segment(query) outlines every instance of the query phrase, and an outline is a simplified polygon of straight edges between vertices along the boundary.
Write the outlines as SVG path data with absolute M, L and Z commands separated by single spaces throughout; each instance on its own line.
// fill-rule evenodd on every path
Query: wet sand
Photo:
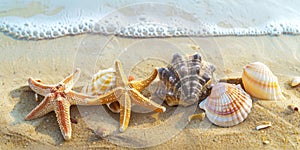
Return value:
M 73 148 L 77 149 L 88 148 L 121 148 L 115 142 L 124 143 L 128 146 L 143 147 L 143 144 L 152 145 L 149 149 L 180 149 L 184 148 L 193 149 L 296 149 L 300 148 L 300 134 L 299 124 L 300 120 L 298 112 L 293 113 L 287 109 L 287 105 L 292 104 L 300 106 L 300 87 L 291 88 L 288 83 L 295 76 L 300 76 L 300 36 L 287 36 L 271 37 L 267 36 L 253 37 L 248 37 L 172 38 L 165 38 L 135 39 L 96 35 L 87 35 L 71 36 L 50 40 L 35 41 L 15 40 L 1 33 L 0 40 L 0 89 L 1 93 L 0 108 L 1 113 L 0 124 L 0 149 L 19 149 L 24 148 L 28 149 L 45 148 L 51 149 L 64 148 Z M 172 57 L 175 52 L 186 54 L 192 54 L 197 51 L 202 55 L 204 60 L 214 63 L 217 67 L 216 76 L 220 78 L 240 76 L 244 65 L 258 60 L 268 65 L 278 78 L 286 100 L 282 101 L 264 101 L 253 98 L 253 108 L 247 119 L 242 123 L 236 126 L 228 128 L 223 128 L 212 125 L 206 117 L 203 121 L 193 120 L 187 124 L 187 115 L 176 111 L 180 108 L 168 107 L 166 112 L 161 114 L 151 113 L 133 113 L 128 129 L 123 135 L 113 131 L 118 130 L 118 114 L 113 114 L 98 106 L 71 106 L 71 117 L 78 122 L 72 124 L 72 139 L 65 142 L 59 130 L 54 111 L 38 119 L 25 122 L 24 118 L 40 101 L 35 100 L 34 92 L 29 89 L 27 82 L 28 77 L 40 79 L 47 83 L 57 83 L 70 73 L 77 67 L 82 70 L 81 77 L 74 87 L 77 91 L 90 80 L 92 74 L 101 69 L 112 67 L 114 60 L 119 59 L 123 64 L 126 73 L 134 76 L 138 79 L 145 77 L 156 67 L 164 66 Z M 100 128 L 108 131 L 115 136 L 102 139 L 94 130 Z M 272 127 L 256 132 L 255 127 L 265 121 L 271 121 Z M 202 111 L 196 106 L 189 109 L 181 108 L 180 110 L 198 113 Z M 140 137 L 146 137 L 147 141 L 141 141 Z M 161 138 L 170 140 L 161 143 Z M 155 83 L 146 90 L 151 91 Z M 92 115 L 100 117 L 98 122 Z M 264 140 L 270 143 L 264 144 Z M 104 111 L 106 115 L 102 116 Z

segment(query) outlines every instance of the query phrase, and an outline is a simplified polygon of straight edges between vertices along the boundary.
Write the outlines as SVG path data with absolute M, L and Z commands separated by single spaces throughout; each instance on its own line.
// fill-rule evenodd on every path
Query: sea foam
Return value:
M 213 10 L 201 10 L 207 8 L 203 5 L 208 3 L 195 1 L 183 2 L 179 1 L 175 2 L 153 3 L 130 1 L 122 7 L 117 3 L 112 3 L 106 2 L 103 4 L 97 4 L 96 6 L 88 5 L 82 8 L 75 8 L 78 4 L 73 6 L 68 3 L 63 3 L 66 7 L 60 12 L 51 16 L 42 14 L 38 14 L 28 18 L 13 16 L 8 16 L 0 18 L 0 30 L 6 34 L 15 38 L 22 39 L 28 39 L 35 40 L 56 38 L 69 35 L 75 35 L 87 33 L 93 33 L 107 35 L 113 35 L 125 37 L 145 38 L 154 37 L 168 37 L 191 36 L 198 36 L 202 37 L 209 36 L 237 36 L 272 35 L 291 34 L 296 35 L 300 34 L 300 21 L 299 16 L 295 13 L 293 8 L 280 10 L 279 7 L 275 12 L 270 12 L 271 8 L 264 10 L 263 6 L 268 2 L 255 4 L 247 4 L 252 6 L 246 6 L 242 3 L 234 5 L 229 2 L 228 3 L 220 2 L 211 6 L 206 6 Z M 236 9 L 227 7 L 243 7 L 250 10 L 255 7 L 257 11 L 266 12 L 261 16 L 247 16 L 248 12 L 241 11 L 239 16 L 232 11 Z M 274 4 L 270 1 L 270 7 L 275 7 L 281 4 L 276 3 Z M 283 18 L 279 13 L 285 13 Z M 220 5 L 224 5 L 224 8 L 220 8 Z M 224 12 L 222 15 L 217 12 Z

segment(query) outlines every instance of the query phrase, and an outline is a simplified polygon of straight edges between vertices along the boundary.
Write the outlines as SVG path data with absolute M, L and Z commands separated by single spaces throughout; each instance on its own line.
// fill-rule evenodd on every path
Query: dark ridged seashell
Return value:
M 193 104 L 205 95 L 208 96 L 208 93 L 206 93 L 206 90 L 202 90 L 204 85 L 212 78 L 212 74 L 215 70 L 215 66 L 213 64 L 203 61 L 200 54 L 196 53 L 190 56 L 185 59 L 177 53 L 173 55 L 171 63 L 165 68 L 159 68 L 158 72 L 159 72 L 160 83 L 155 93 L 155 95 L 164 100 L 170 106 L 179 105 L 188 106 Z

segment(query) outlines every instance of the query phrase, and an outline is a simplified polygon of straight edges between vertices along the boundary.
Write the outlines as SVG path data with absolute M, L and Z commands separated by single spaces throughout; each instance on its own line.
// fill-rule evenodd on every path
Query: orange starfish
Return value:
M 96 97 L 75 92 L 75 91 L 71 90 L 74 84 L 79 78 L 80 74 L 80 70 L 76 69 L 73 74 L 70 75 L 56 85 L 48 85 L 41 83 L 41 81 L 30 78 L 28 79 L 29 87 L 35 92 L 45 97 L 42 102 L 31 111 L 25 118 L 25 120 L 29 120 L 37 118 L 42 116 L 52 111 L 55 111 L 58 123 L 63 136 L 65 140 L 69 140 L 71 137 L 72 127 L 71 129 L 70 112 L 70 105 L 100 105 L 102 101 L 94 102 L 92 104 L 88 103 L 88 99 L 93 99 Z
M 116 88 L 103 95 L 100 95 L 97 99 L 93 100 L 89 100 L 88 103 L 92 104 L 96 104 L 100 103 L 104 104 L 116 102 L 119 102 L 120 106 L 120 132 L 124 132 L 128 126 L 130 118 L 131 108 L 131 103 L 136 104 L 155 111 L 156 112 L 165 112 L 166 108 L 158 104 L 143 96 L 140 92 L 152 82 L 156 77 L 158 72 L 156 68 L 154 71 L 151 76 L 144 80 L 138 81 L 131 81 L 129 82 L 124 73 L 123 68 L 120 62 L 116 60 L 115 64 L 116 76 Z

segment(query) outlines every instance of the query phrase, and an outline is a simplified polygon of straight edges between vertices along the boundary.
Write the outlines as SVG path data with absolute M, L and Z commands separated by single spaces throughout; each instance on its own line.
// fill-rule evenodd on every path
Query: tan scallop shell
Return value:
M 278 79 L 266 65 L 260 62 L 255 62 L 247 65 L 243 68 L 242 79 L 243 84 L 246 91 L 248 93 L 252 96 L 260 99 L 269 100 L 280 100 L 285 99 L 283 95 L 280 87 L 278 81 Z
M 231 84 L 225 83 L 217 83 L 217 84 L 213 86 L 211 93 L 206 99 L 202 101 L 199 105 L 200 108 L 205 110 L 206 114 L 206 115 L 211 122 L 216 125 L 224 127 L 227 127 L 236 125 L 245 120 L 250 112 L 251 112 L 252 104 L 252 100 L 248 94 L 238 85 Z

